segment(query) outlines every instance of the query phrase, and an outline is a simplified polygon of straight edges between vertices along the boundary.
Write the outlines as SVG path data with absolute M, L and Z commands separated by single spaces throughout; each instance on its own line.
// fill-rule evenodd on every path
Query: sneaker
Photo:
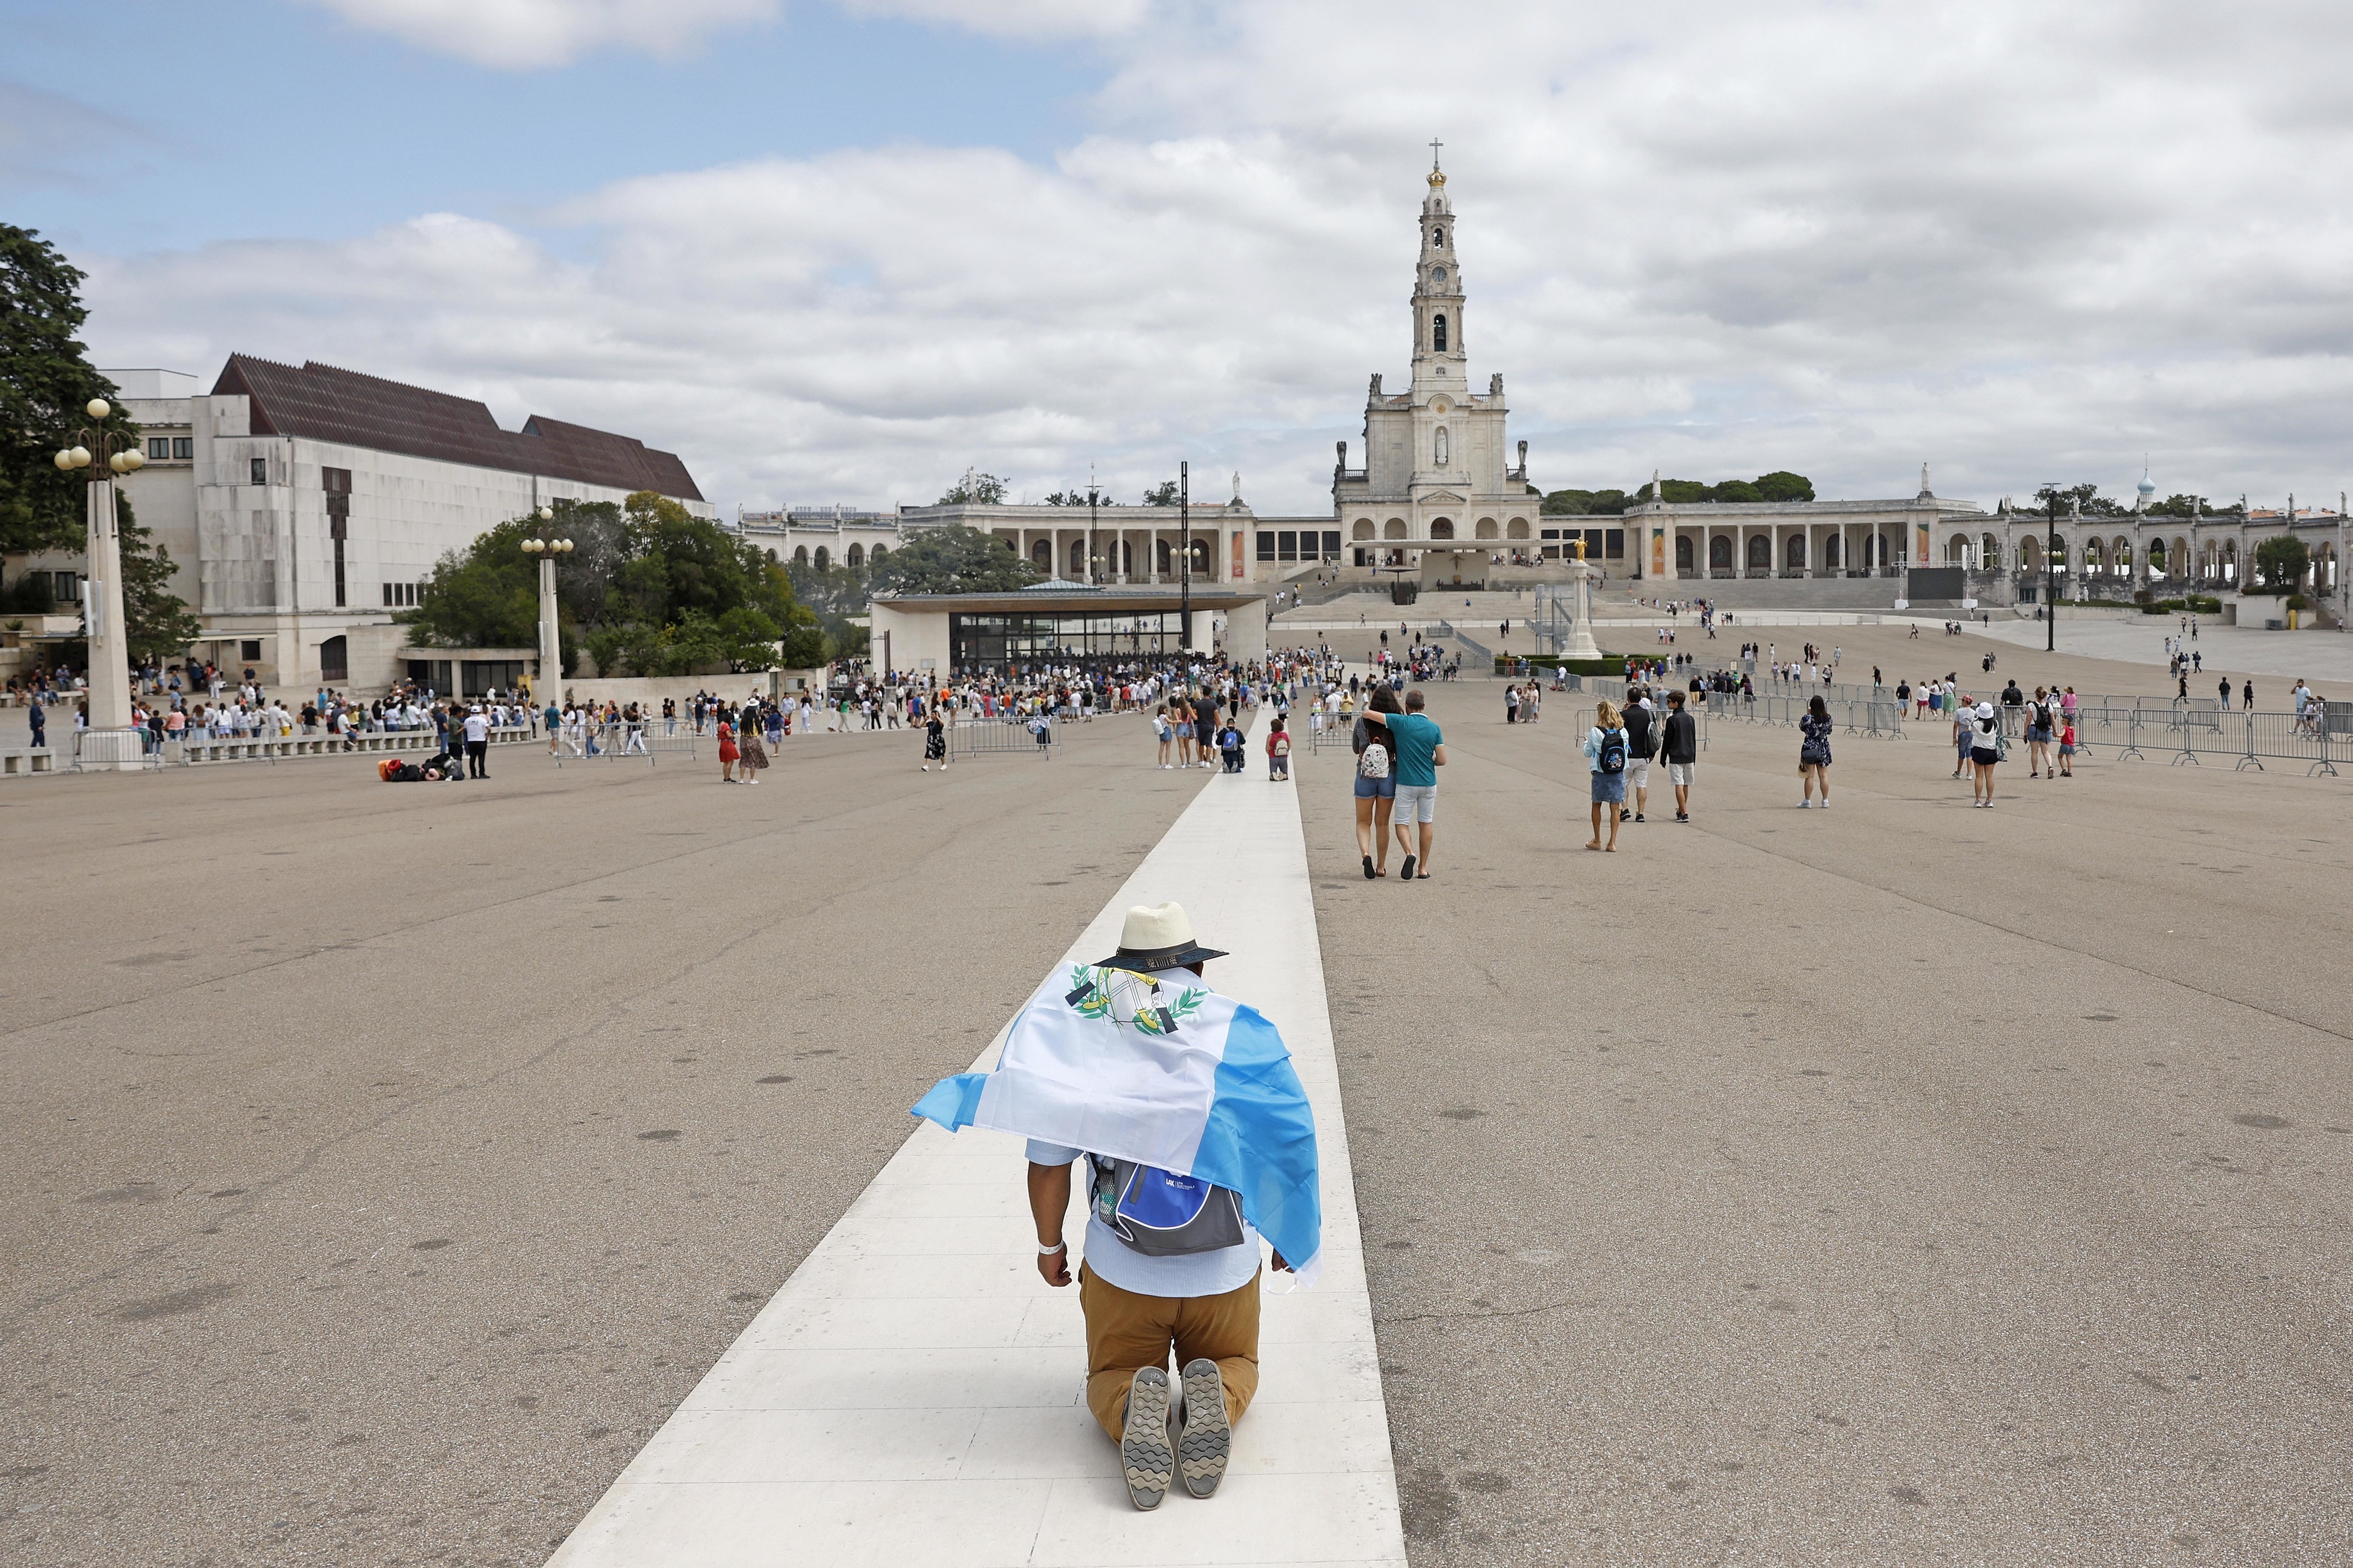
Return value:
M 1831 803 L 1826 796 L 1820 804 L 1821 809 L 1829 809 Z
M 1688 823 L 1690 819 L 1688 813 L 1678 813 L 1673 820 L 1683 823 Z
M 1810 809 L 1813 803 L 1810 800 L 1804 800 L 1799 803 L 1799 809 Z
M 1169 1436 L 1172 1390 L 1166 1372 L 1159 1366 L 1138 1369 L 1132 1382 L 1120 1447 L 1124 1482 L 1134 1506 L 1147 1511 L 1159 1506 L 1173 1479 L 1175 1458 Z
M 1632 819 L 1636 822 L 1641 823 L 1645 821 L 1645 815 L 1641 812 L 1637 812 Z
M 1182 1419 L 1176 1448 L 1178 1469 L 1187 1491 L 1196 1498 L 1207 1499 L 1215 1492 L 1226 1469 L 1230 1453 L 1231 1436 L 1220 1371 L 1215 1361 L 1203 1358 L 1187 1363 L 1182 1371 Z

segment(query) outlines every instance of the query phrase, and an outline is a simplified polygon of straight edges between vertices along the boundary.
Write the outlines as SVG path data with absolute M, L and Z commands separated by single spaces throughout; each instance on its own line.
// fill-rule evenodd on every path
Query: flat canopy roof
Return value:
M 1042 614 L 1125 614 L 1179 611 L 1181 605 L 1179 590 L 1173 586 L 1127 584 L 1095 588 L 1058 586 L 1003 592 L 944 595 L 875 595 L 871 603 L 902 612 Z M 1190 603 L 1196 610 L 1229 610 L 1266 601 L 1266 593 L 1195 587 Z

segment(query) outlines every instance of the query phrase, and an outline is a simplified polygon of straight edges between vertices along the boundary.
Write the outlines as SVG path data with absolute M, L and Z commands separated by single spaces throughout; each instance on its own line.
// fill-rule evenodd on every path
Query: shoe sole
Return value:
M 1178 1468 L 1185 1486 L 1192 1496 L 1205 1500 L 1214 1494 L 1229 1465 L 1232 1431 L 1227 1418 L 1221 1374 L 1216 1362 L 1199 1358 L 1185 1366 L 1182 1379 L 1185 1421 L 1178 1442 Z
M 1418 861 L 1416 856 L 1409 855 L 1404 860 L 1401 869 L 1401 880 L 1414 880 Z
M 1121 1444 L 1124 1478 L 1133 1505 L 1142 1511 L 1158 1508 L 1174 1479 L 1175 1456 L 1167 1435 L 1172 1390 L 1166 1372 L 1159 1367 L 1140 1369 L 1132 1383 Z

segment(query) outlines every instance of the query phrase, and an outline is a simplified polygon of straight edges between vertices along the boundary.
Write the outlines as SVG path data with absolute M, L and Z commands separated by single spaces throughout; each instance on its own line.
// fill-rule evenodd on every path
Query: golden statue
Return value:
M 1581 535 L 1573 542 L 1576 552 L 1576 559 L 1581 563 L 1586 559 L 1587 543 Z

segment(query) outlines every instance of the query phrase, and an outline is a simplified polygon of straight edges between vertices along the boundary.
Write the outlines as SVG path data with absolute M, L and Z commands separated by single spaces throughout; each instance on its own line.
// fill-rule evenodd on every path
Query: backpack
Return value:
M 1273 754 L 1279 757 L 1290 755 L 1290 742 L 1287 733 L 1276 735 Z
M 1130 1162 L 1089 1155 L 1091 1206 L 1095 1216 L 1132 1250 L 1146 1257 L 1188 1256 L 1240 1246 L 1245 1237 L 1238 1194 L 1206 1181 Z
M 1600 773 L 1607 775 L 1621 774 L 1624 771 L 1627 758 L 1625 731 L 1621 729 L 1612 729 L 1603 731 L 1598 760 Z
M 1390 761 L 1388 750 L 1383 742 L 1376 740 L 1368 742 L 1360 756 L 1358 770 L 1360 776 L 1375 779 L 1387 778 L 1390 772 Z

